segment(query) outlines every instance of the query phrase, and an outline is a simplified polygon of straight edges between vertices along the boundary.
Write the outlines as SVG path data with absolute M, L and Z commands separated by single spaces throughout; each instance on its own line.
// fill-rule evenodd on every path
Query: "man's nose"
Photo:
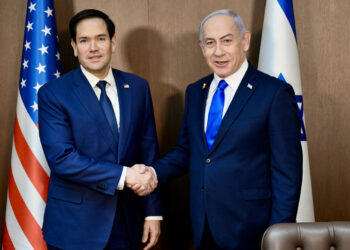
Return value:
M 215 51 L 214 52 L 216 56 L 220 56 L 224 54 L 224 52 L 222 48 L 222 45 L 219 43 L 218 42 L 215 48 Z
M 90 51 L 96 51 L 97 49 L 97 45 L 95 41 L 93 39 L 90 44 Z

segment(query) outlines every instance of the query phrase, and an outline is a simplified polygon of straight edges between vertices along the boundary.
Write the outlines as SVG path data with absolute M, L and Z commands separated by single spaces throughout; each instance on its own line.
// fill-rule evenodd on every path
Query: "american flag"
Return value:
M 39 88 L 49 81 L 60 76 L 61 69 L 60 62 L 60 55 L 58 49 L 58 41 L 54 11 L 53 0 L 29 0 L 28 4 L 23 45 L 21 68 L 14 132 L 10 173 L 9 178 L 6 212 L 3 241 L 3 249 L 46 249 L 46 245 L 43 239 L 42 232 L 43 217 L 46 203 L 49 180 L 50 170 L 46 161 L 40 141 L 38 127 L 38 112 L 37 95 Z

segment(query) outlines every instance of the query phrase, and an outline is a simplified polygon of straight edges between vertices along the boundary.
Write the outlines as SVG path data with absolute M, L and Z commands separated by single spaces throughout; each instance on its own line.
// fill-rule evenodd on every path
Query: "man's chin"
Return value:
M 223 78 L 225 78 L 230 75 L 231 74 L 229 74 L 226 72 L 218 71 L 214 71 L 218 77 Z

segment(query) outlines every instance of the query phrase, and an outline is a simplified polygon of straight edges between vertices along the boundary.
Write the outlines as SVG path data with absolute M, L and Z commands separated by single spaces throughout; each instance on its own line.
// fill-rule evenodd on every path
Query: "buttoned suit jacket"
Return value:
M 212 74 L 187 87 L 185 101 L 185 108 L 179 137 L 175 148 L 162 159 L 156 162 L 154 166 L 160 183 L 164 183 L 169 179 L 183 174 L 189 171 L 190 181 L 190 212 L 194 235 L 194 243 L 198 247 L 201 240 L 206 217 L 214 240 L 221 247 L 225 249 L 260 249 L 260 242 L 264 231 L 269 225 L 280 222 L 295 222 L 301 185 L 302 173 L 302 153 L 300 141 L 300 124 L 294 91 L 290 85 L 277 79 L 258 71 L 250 65 L 239 86 L 219 128 L 217 135 L 210 151 L 207 146 L 204 127 L 204 118 L 206 102 L 210 85 L 213 79 Z
M 152 164 L 158 156 L 158 147 L 151 96 L 147 82 L 143 79 L 132 74 L 113 69 L 113 74 L 117 84 L 120 112 L 120 122 L 119 141 L 118 145 L 94 91 L 79 67 L 63 76 L 48 83 L 41 88 L 38 95 L 39 111 L 39 131 L 42 144 L 51 172 L 49 188 L 43 224 L 43 232 L 45 241 L 49 244 L 64 249 L 103 249 L 107 243 L 113 224 L 118 198 L 122 196 L 127 226 L 132 241 L 136 243 L 140 241 L 145 216 L 160 215 L 160 203 L 158 194 L 150 195 L 145 198 L 139 197 L 130 190 L 125 187 L 123 191 L 116 191 L 117 185 L 121 175 L 123 166 L 131 166 L 136 163 Z

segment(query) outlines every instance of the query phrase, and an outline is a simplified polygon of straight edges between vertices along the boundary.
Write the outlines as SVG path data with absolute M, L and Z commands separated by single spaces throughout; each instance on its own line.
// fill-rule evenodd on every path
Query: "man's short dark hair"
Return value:
M 86 9 L 79 12 L 72 17 L 69 24 L 69 28 L 70 34 L 72 39 L 76 42 L 76 30 L 77 24 L 81 21 L 85 19 L 94 18 L 99 18 L 103 19 L 107 27 L 108 33 L 109 33 L 109 37 L 112 38 L 115 33 L 115 26 L 113 22 L 109 17 L 109 16 L 104 13 L 101 11 L 94 9 Z

